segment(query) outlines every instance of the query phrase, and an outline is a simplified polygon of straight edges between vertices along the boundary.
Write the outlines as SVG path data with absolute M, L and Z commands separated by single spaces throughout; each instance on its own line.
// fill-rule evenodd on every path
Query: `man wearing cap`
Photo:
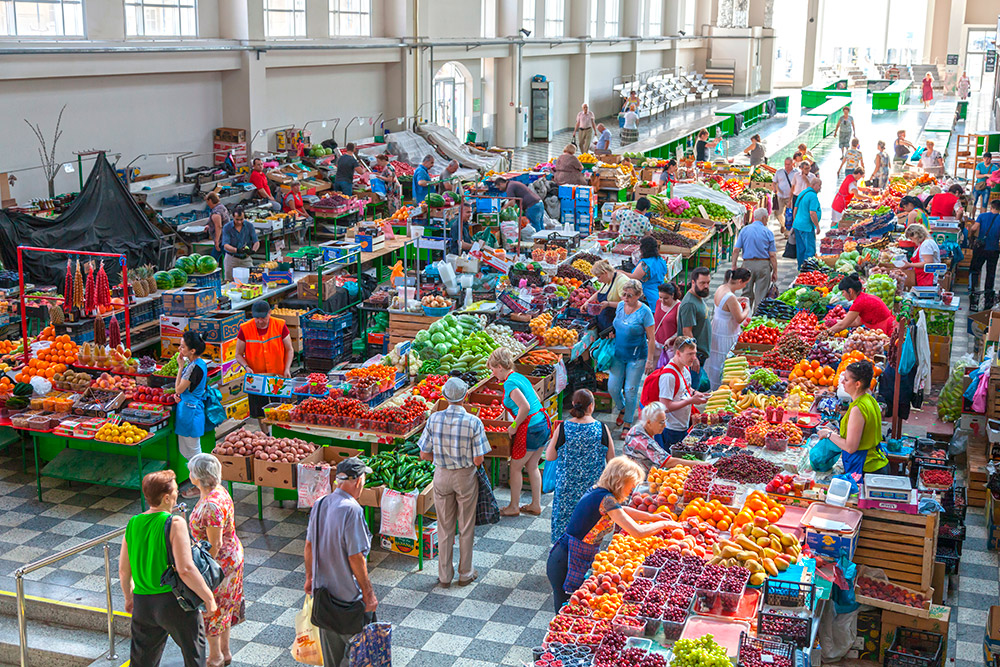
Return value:
M 453 547 L 456 530 L 459 536 L 459 572 L 458 585 L 464 586 L 476 579 L 478 575 L 472 564 L 473 547 L 478 491 L 476 468 L 483 463 L 485 454 L 491 451 L 482 421 L 475 415 L 469 413 L 461 405 L 468 391 L 468 385 L 459 378 L 451 377 L 442 388 L 442 394 L 449 404 L 446 409 L 430 414 L 419 442 L 421 458 L 435 463 L 433 490 L 438 521 L 439 555 L 439 584 L 446 588 L 450 586 L 454 575 L 453 564 Z
M 238 333 L 235 360 L 251 373 L 289 377 L 292 360 L 294 355 L 289 330 L 283 319 L 270 317 L 270 306 L 265 300 L 254 302 L 251 308 L 252 318 L 242 323 Z M 268 402 L 267 397 L 252 394 L 248 394 L 250 415 L 259 419 L 263 416 L 263 408 Z
M 364 604 L 364 626 L 375 621 L 375 612 L 378 602 L 368 575 L 366 558 L 371 546 L 371 536 L 365 520 L 363 510 L 357 500 L 364 489 L 366 475 L 372 472 L 359 458 L 351 457 L 337 464 L 336 489 L 316 502 L 310 513 L 304 550 L 305 576 L 305 593 L 317 599 L 312 618 L 319 629 L 324 664 L 330 667 L 347 665 L 346 651 L 353 634 L 339 632 L 332 622 L 324 623 L 323 606 L 320 602 L 320 588 L 332 599 L 346 605 L 361 600 Z

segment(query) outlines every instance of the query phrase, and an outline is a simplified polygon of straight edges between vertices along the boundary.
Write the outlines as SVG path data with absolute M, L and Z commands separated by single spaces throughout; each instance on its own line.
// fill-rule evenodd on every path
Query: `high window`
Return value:
M 300 38 L 306 35 L 305 0 L 264 0 L 265 34 L 267 38 Z
M 604 5 L 605 13 L 604 37 L 616 37 L 620 35 L 620 0 L 605 0 Z
M 25 37 L 84 37 L 82 0 L 0 0 L 0 36 Z
M 564 0 L 546 0 L 545 7 L 545 37 L 565 37 L 565 5 Z
M 125 0 L 126 26 L 126 34 L 131 37 L 197 37 L 197 16 L 195 0 Z
M 662 35 L 662 22 L 663 0 L 648 0 L 648 14 L 646 24 L 646 29 L 645 34 L 648 36 L 658 36 Z
M 683 29 L 688 37 L 695 34 L 697 4 L 697 0 L 684 0 L 683 13 Z
M 330 36 L 371 36 L 371 0 L 329 0 L 330 12 Z
M 536 0 L 523 0 L 522 11 L 522 28 L 527 30 L 534 35 L 535 33 Z

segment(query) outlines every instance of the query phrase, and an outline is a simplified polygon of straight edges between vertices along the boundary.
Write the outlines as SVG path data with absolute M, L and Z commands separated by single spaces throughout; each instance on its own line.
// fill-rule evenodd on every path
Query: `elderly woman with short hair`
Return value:
M 568 184 L 571 185 L 586 185 L 589 181 L 583 174 L 583 166 L 579 159 L 575 156 L 576 146 L 571 143 L 565 146 L 563 153 L 554 160 L 553 165 L 553 180 L 555 184 L 560 185 Z
M 218 459 L 209 454 L 202 453 L 194 456 L 188 463 L 191 481 L 199 489 L 200 497 L 191 514 L 191 531 L 196 541 L 207 540 L 212 544 L 211 553 L 223 570 L 225 577 L 213 593 L 219 609 L 213 614 L 205 616 L 205 629 L 209 646 L 208 666 L 215 667 L 231 664 L 232 658 L 229 642 L 231 626 L 243 622 L 245 614 L 243 591 L 243 576 L 244 556 L 243 547 L 235 531 L 235 513 L 233 501 L 221 482 L 221 465 Z
M 663 448 L 658 440 L 666 427 L 666 409 L 663 403 L 655 401 L 643 407 L 636 423 L 625 436 L 623 454 L 640 465 L 648 473 L 651 467 L 663 465 L 670 456 L 669 451 Z

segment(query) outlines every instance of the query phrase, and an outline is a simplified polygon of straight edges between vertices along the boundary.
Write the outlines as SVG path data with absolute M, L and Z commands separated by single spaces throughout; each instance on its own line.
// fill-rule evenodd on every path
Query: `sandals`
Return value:
M 506 507 L 499 512 L 501 516 L 508 517 L 514 517 L 520 515 L 520 510 L 516 510 L 509 513 Z
M 617 427 L 622 427 L 624 423 L 624 415 L 625 415 L 624 411 L 621 411 L 618 416 L 616 422 Z

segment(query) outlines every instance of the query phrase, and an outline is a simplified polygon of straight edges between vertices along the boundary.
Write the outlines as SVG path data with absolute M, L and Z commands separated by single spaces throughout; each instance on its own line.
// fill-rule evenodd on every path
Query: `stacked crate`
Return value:
M 352 354 L 352 348 L 354 317 L 349 311 L 326 319 L 314 319 L 313 314 L 324 314 L 318 308 L 303 314 L 300 318 L 304 363 L 305 367 L 311 371 L 328 372 L 339 360 Z

